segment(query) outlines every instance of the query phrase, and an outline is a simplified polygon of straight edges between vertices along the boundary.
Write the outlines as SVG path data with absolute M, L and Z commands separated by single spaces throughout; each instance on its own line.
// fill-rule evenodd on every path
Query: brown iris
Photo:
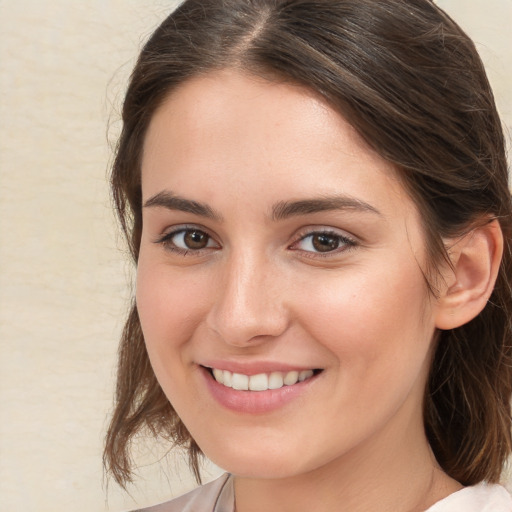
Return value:
M 340 243 L 339 237 L 327 234 L 316 234 L 312 236 L 312 244 L 315 249 L 319 252 L 327 252 L 332 251 L 338 248 Z
M 209 236 L 205 233 L 201 231 L 194 230 L 190 230 L 185 233 L 184 238 L 184 242 L 186 246 L 190 249 L 200 250 L 206 248 L 209 240 Z

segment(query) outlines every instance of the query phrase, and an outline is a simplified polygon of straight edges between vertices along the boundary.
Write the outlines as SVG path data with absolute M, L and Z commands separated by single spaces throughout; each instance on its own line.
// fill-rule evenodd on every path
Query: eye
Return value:
M 165 235 L 155 243 L 160 243 L 165 246 L 169 250 L 185 254 L 191 252 L 198 252 L 207 249 L 212 249 L 219 248 L 219 245 L 203 230 L 196 228 L 180 228 Z
M 298 250 L 310 253 L 318 253 L 323 254 L 344 251 L 356 245 L 355 240 L 336 232 L 330 231 L 316 231 L 301 237 L 298 241 L 293 244 L 290 248 L 294 250 Z

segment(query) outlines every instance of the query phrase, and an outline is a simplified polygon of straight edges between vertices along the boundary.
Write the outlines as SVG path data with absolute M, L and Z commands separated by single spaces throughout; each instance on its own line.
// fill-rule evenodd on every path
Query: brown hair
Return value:
M 466 486 L 485 480 L 496 482 L 512 446 L 511 435 L 512 354 L 511 343 L 512 296 L 511 287 L 512 265 L 511 242 L 512 218 L 503 133 L 487 78 L 473 43 L 457 25 L 430 0 L 187 0 L 159 26 L 143 49 L 131 77 L 123 108 L 123 126 L 111 177 L 115 205 L 135 263 L 137 262 L 142 227 L 140 168 L 145 132 L 155 111 L 172 90 L 193 76 L 230 66 L 273 79 L 301 84 L 322 95 L 382 157 L 393 163 L 422 214 L 428 244 L 430 267 L 425 276 L 432 277 L 441 258 L 447 257 L 442 238 L 460 235 L 483 219 L 498 219 L 505 237 L 505 250 L 495 290 L 483 312 L 468 324 L 453 330 L 440 332 L 424 403 L 424 426 L 436 458 L 447 473 Z M 188 449 L 197 478 L 200 451 L 162 391 L 149 364 L 135 303 L 121 337 L 115 408 L 107 436 L 104 462 L 117 481 L 124 485 L 131 477 L 130 439 L 144 428 Z

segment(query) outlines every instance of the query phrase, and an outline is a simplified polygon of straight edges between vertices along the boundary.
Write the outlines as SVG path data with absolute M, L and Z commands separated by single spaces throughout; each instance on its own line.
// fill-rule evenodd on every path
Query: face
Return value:
M 170 96 L 153 117 L 145 142 L 142 166 L 143 228 L 137 279 L 137 305 L 151 363 L 164 392 L 202 450 L 223 469 L 244 476 L 279 477 L 300 474 L 354 457 L 423 440 L 422 402 L 435 328 L 436 305 L 428 295 L 421 268 L 425 262 L 425 245 L 417 209 L 401 185 L 391 165 L 368 148 L 348 123 L 314 94 L 294 85 L 273 83 L 232 71 L 221 71 L 189 81 Z

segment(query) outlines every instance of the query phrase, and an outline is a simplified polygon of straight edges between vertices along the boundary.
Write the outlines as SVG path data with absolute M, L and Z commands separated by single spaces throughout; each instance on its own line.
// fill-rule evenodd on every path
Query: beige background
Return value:
M 111 153 L 107 140 L 107 124 L 113 141 L 119 127 L 119 101 L 137 50 L 156 24 L 170 11 L 175 2 L 159 0 L 0 0 L 0 503 L 0 511 L 120 511 L 169 497 L 194 485 L 190 476 L 182 467 L 176 471 L 182 475 L 169 481 L 159 464 L 149 464 L 162 456 L 155 447 L 142 459 L 141 478 L 131 490 L 132 498 L 111 485 L 108 491 L 104 486 L 101 464 L 102 439 L 111 402 L 116 345 L 130 294 L 130 269 L 110 211 L 106 174 Z M 440 2 L 475 38 L 486 62 L 506 125 L 512 127 L 512 44 L 509 26 L 512 19 L 512 0 L 444 0 Z M 171 461 L 171 469 L 180 463 Z

